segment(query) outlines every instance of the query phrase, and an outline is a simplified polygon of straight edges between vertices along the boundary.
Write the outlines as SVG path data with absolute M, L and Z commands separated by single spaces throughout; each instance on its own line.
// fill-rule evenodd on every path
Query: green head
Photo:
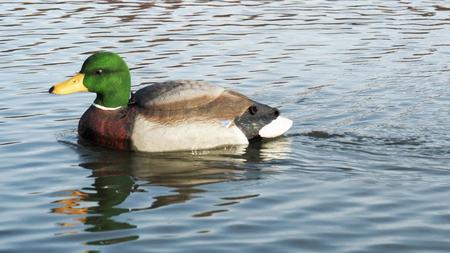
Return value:
M 79 74 L 66 81 L 56 85 L 50 89 L 50 93 L 59 94 L 67 94 L 75 92 L 84 91 L 93 92 L 97 94 L 95 101 L 96 104 L 107 107 L 117 107 L 127 105 L 129 99 L 131 88 L 131 79 L 129 70 L 124 60 L 117 54 L 110 52 L 98 52 L 88 57 L 83 64 Z

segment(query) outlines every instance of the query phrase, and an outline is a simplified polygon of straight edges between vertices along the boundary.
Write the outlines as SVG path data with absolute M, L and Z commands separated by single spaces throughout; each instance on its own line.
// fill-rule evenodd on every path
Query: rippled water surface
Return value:
M 450 134 L 450 3 L 442 1 L 321 1 L 44 1 L 4 1 L 0 6 L 0 174 L 0 252 L 358 252 L 450 252 Z M 74 74 L 89 54 L 99 50 L 115 51 L 125 57 L 131 69 L 134 90 L 152 82 L 173 79 L 201 79 L 244 93 L 254 99 L 280 108 L 283 114 L 295 121 L 294 126 L 285 137 L 240 149 L 164 154 L 122 153 L 79 144 L 76 130 L 78 119 L 94 98 L 93 94 L 54 96 L 47 93 L 49 86 Z

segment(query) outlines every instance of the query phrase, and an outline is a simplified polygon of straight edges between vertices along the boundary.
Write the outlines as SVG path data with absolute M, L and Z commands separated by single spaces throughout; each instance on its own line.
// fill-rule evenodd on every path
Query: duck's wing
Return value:
M 232 120 L 236 117 L 244 113 L 254 102 L 245 96 L 235 92 L 226 90 L 224 88 L 201 81 L 181 80 L 153 84 L 139 90 L 134 94 L 133 101 L 138 107 L 140 112 L 153 120 L 171 122 L 181 120 L 194 120 L 199 118 L 206 119 L 228 119 Z
M 155 110 L 169 110 L 192 109 L 209 103 L 218 97 L 224 92 L 223 88 L 202 81 L 178 80 L 152 84 L 139 90 L 135 93 L 134 100 L 140 107 Z

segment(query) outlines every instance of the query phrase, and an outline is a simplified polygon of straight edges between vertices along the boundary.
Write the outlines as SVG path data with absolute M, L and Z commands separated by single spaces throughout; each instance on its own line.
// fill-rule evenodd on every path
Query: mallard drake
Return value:
M 152 152 L 183 150 L 199 150 L 231 145 L 246 145 L 251 140 L 259 138 L 271 138 L 279 136 L 286 132 L 292 125 L 292 121 L 281 116 L 277 109 L 254 101 L 239 93 L 201 81 L 181 80 L 156 83 L 140 89 L 133 94 L 131 92 L 131 79 L 128 67 L 124 60 L 117 54 L 110 52 L 98 52 L 88 57 L 83 64 L 80 72 L 71 78 L 50 88 L 48 93 L 59 94 L 68 94 L 76 92 L 92 92 L 96 93 L 95 101 L 82 116 L 78 125 L 79 136 L 97 145 L 120 150 L 128 150 Z

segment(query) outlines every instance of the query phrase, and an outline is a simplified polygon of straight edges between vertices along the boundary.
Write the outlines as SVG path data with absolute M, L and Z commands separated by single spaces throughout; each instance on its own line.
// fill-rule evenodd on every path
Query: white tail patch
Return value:
M 259 130 L 259 135 L 264 138 L 273 138 L 281 135 L 287 131 L 289 130 L 293 123 L 290 119 L 280 116 L 277 117 L 277 118 L 266 125 Z

